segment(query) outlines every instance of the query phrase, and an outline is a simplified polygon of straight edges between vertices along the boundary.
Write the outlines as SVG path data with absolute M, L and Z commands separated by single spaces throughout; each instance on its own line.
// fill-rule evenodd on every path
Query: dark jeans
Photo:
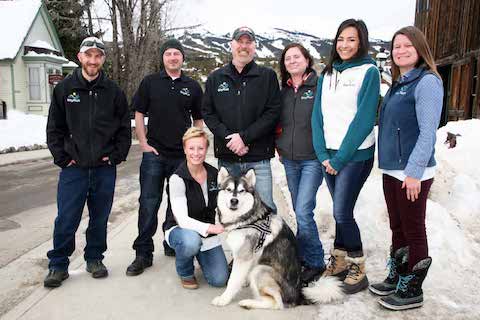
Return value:
M 49 260 L 49 269 L 56 270 L 67 270 L 69 265 L 69 258 L 75 249 L 75 234 L 80 223 L 84 206 L 86 201 L 89 213 L 89 222 L 86 234 L 86 245 L 84 251 L 84 257 L 86 261 L 102 260 L 107 247 L 106 237 L 107 233 L 107 223 L 113 202 L 116 174 L 116 166 L 105 166 L 87 169 L 73 166 L 62 169 L 59 176 L 57 199 L 58 214 L 55 220 L 53 239 L 53 249 L 47 253 Z
M 316 205 L 316 195 L 319 187 L 323 181 L 322 165 L 317 159 L 311 160 L 289 160 L 283 157 L 282 162 L 285 169 L 288 187 L 290 192 L 297 223 L 297 232 L 296 237 L 298 241 L 299 253 L 300 258 L 308 267 L 322 268 L 325 266 L 324 259 L 324 252 L 314 217 L 314 209 Z
M 151 152 L 144 152 L 140 168 L 140 196 L 139 201 L 138 236 L 135 240 L 133 246 L 137 256 L 141 256 L 152 260 L 154 248 L 153 238 L 158 226 L 158 212 L 162 199 L 165 179 L 167 182 L 166 192 L 169 197 L 168 179 L 178 167 L 178 165 L 185 159 L 181 158 L 166 158 L 160 155 L 158 156 Z
M 334 248 L 346 250 L 350 256 L 363 256 L 363 250 L 359 228 L 354 218 L 354 208 L 359 194 L 373 167 L 373 158 L 362 161 L 349 161 L 337 175 L 331 175 L 326 172 L 322 165 L 323 174 L 333 200 L 333 213 L 336 223 L 336 233 L 334 243 Z
M 390 226 L 392 233 L 392 242 L 393 252 L 402 247 L 409 246 L 409 270 L 411 271 L 415 264 L 428 256 L 428 247 L 425 223 L 426 213 L 426 204 L 429 191 L 433 182 L 433 178 L 421 182 L 421 191 L 418 199 L 413 202 L 407 199 L 406 194 L 406 189 L 402 189 L 402 181 L 385 174 L 383 176 L 383 189 L 390 221 Z

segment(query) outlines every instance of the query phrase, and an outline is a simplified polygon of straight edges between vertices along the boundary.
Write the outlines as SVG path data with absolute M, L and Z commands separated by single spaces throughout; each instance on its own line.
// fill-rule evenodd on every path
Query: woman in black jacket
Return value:
M 319 278 L 325 269 L 324 253 L 314 218 L 313 208 L 315 208 L 317 191 L 323 180 L 321 164 L 316 157 L 312 142 L 311 118 L 318 77 L 312 68 L 313 60 L 310 54 L 301 44 L 291 43 L 283 50 L 280 61 L 282 87 L 281 94 L 281 116 L 278 129 L 279 134 L 276 140 L 276 147 L 286 172 L 288 187 L 290 191 L 297 222 L 297 239 L 299 243 L 299 253 L 303 263 L 302 280 L 305 284 Z

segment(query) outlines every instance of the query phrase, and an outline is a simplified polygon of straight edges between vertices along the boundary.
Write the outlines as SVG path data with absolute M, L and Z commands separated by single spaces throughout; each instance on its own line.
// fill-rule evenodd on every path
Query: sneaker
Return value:
M 144 268 L 145 269 L 152 266 L 152 259 L 146 258 L 141 256 L 137 256 L 133 262 L 127 267 L 126 274 L 128 276 L 136 276 L 144 272 Z
M 304 285 L 308 285 L 308 283 L 316 281 L 320 278 L 325 271 L 326 269 L 325 267 L 321 268 L 311 267 L 305 265 L 300 275 L 301 281 Z
M 347 256 L 346 260 L 348 264 L 348 273 L 343 282 L 343 291 L 347 294 L 354 294 L 359 292 L 367 288 L 369 284 L 368 279 L 365 272 L 365 257 L 363 256 L 354 258 Z
M 61 286 L 62 282 L 69 277 L 69 275 L 68 271 L 56 270 L 52 270 L 50 269 L 47 275 L 44 280 L 44 287 L 49 288 L 55 288 Z
M 194 276 L 191 278 L 181 278 L 181 283 L 183 287 L 183 288 L 193 290 L 193 289 L 197 289 L 199 287 L 197 281 L 195 277 Z
M 167 256 L 171 257 L 175 257 L 175 250 L 169 246 L 165 240 L 163 242 L 164 251 L 164 255 Z
M 91 273 L 93 278 L 103 278 L 108 276 L 108 271 L 106 267 L 101 260 L 97 260 L 95 261 L 87 261 L 86 271 L 90 273 Z

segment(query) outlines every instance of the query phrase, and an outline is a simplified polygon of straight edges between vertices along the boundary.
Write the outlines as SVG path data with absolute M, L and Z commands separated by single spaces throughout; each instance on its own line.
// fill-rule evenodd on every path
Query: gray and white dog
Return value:
M 227 233 L 226 241 L 233 253 L 233 267 L 226 289 L 223 294 L 213 299 L 212 304 L 218 306 L 224 306 L 229 304 L 245 283 L 249 283 L 254 299 L 247 299 L 239 301 L 239 305 L 248 309 L 258 308 L 267 309 L 281 309 L 303 304 L 318 303 L 325 303 L 340 299 L 343 295 L 341 288 L 341 282 L 334 278 L 322 278 L 311 286 L 303 289 L 300 278 L 301 265 L 297 252 L 297 243 L 293 232 L 279 215 L 272 214 L 272 210 L 263 203 L 255 189 L 256 176 L 253 169 L 248 171 L 243 177 L 232 177 L 225 168 L 221 168 L 218 175 L 219 192 L 217 199 L 218 214 L 220 223 L 224 226 Z

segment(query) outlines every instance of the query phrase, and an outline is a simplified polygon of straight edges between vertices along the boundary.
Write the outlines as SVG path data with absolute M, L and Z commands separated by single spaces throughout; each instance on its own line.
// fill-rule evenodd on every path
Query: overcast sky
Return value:
M 394 32 L 405 25 L 414 25 L 415 7 L 415 0 L 262 0 L 177 0 L 175 11 L 175 25 L 180 26 L 202 24 L 204 28 L 214 33 L 231 33 L 236 27 L 245 25 L 249 26 L 256 32 L 263 32 L 275 27 L 283 28 L 289 30 L 306 32 L 320 37 L 333 38 L 340 23 L 344 20 L 350 18 L 363 19 L 367 25 L 371 38 L 390 40 Z

